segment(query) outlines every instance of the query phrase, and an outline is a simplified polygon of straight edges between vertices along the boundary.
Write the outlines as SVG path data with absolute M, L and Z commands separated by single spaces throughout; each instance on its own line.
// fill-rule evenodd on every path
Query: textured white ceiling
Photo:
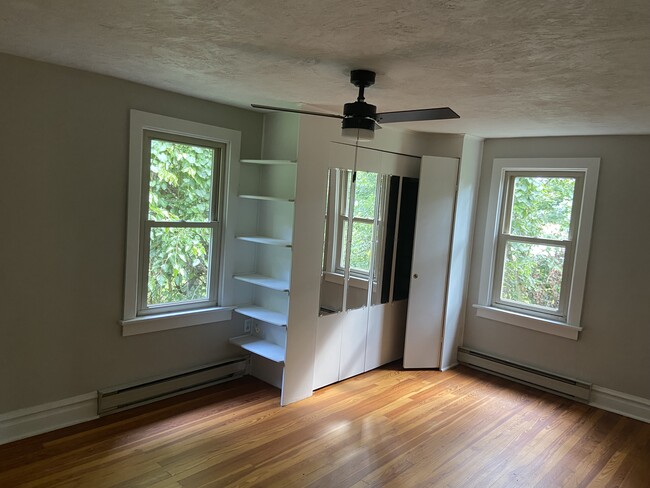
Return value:
M 567 0 L 563 1 L 489 0 L 364 0 L 234 0 L 3 0 L 0 11 L 0 51 L 106 74 L 215 101 L 244 106 L 252 102 L 287 105 L 305 103 L 340 113 L 343 102 L 353 101 L 357 90 L 348 82 L 349 69 L 363 68 L 377 71 L 377 84 L 366 92 L 367 100 L 383 111 L 450 106 L 462 116 L 460 120 L 397 124 L 403 127 L 432 132 L 468 133 L 484 137 L 500 137 L 534 135 L 650 134 L 650 3 L 646 0 Z

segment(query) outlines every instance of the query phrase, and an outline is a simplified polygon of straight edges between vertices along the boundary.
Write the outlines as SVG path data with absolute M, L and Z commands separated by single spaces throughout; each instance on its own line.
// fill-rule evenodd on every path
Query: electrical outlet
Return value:
M 252 324 L 252 319 L 250 318 L 244 320 L 244 331 L 245 333 L 249 333 L 251 332 Z

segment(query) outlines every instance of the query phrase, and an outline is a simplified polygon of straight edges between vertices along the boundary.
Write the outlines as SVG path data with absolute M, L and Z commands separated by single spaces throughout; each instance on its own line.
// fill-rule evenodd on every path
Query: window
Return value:
M 128 335 L 230 319 L 231 309 L 217 306 L 223 299 L 221 264 L 224 254 L 225 191 L 228 160 L 239 152 L 239 132 L 137 111 L 131 111 L 131 135 L 124 318 L 122 322 L 124 335 Z
M 145 142 L 143 157 L 142 252 L 138 314 L 141 315 L 216 305 L 221 227 L 222 175 L 224 144 L 150 131 L 144 131 Z
M 327 192 L 337 196 L 328 201 L 331 207 L 327 209 L 326 239 L 328 268 L 331 273 L 344 274 L 347 249 L 348 228 L 351 220 L 352 230 L 350 253 L 350 276 L 366 280 L 369 276 L 371 265 L 373 234 L 373 227 L 375 219 L 377 186 L 379 175 L 371 172 L 357 171 L 354 190 L 352 185 L 353 171 L 336 169 L 330 171 L 330 180 Z M 350 209 L 350 194 L 354 191 L 352 209 Z
M 534 159 L 516 160 L 498 159 L 494 161 L 488 216 L 484 256 L 480 295 L 482 303 L 477 306 L 479 315 L 491 319 L 575 339 L 580 329 L 580 316 L 590 238 L 599 160 L 591 159 L 540 160 Z
M 354 276 L 368 278 L 371 264 L 372 242 L 377 182 L 378 173 L 356 171 L 352 225 L 352 243 L 350 253 L 350 273 Z M 337 217 L 338 240 L 337 244 L 337 272 L 342 273 L 345 267 L 348 227 L 350 220 L 350 196 L 352 172 L 342 170 L 340 174 L 339 211 Z

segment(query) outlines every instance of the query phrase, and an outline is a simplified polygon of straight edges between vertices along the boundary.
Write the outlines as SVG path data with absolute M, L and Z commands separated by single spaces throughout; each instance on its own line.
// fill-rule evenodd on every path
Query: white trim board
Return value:
M 589 405 L 595 407 L 645 422 L 650 424 L 650 399 L 648 399 L 593 385 Z
M 86 394 L 17 410 L 0 415 L 0 445 L 80 423 L 98 418 L 97 411 L 97 391 Z

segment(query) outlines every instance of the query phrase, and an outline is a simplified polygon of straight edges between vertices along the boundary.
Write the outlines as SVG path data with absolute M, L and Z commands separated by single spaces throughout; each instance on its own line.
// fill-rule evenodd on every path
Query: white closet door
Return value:
M 444 318 L 449 264 L 459 160 L 454 158 L 447 158 L 426 156 L 422 158 L 419 183 L 417 212 L 407 316 L 404 356 L 404 368 L 440 368 L 441 347 L 444 330 Z
M 340 313 L 321 316 L 317 318 L 317 329 L 314 368 L 314 377 L 313 388 L 314 390 L 339 381 L 341 352 L 342 330 Z
M 367 333 L 368 315 L 368 307 L 364 307 L 356 310 L 349 310 L 342 315 L 341 329 L 342 331 L 340 353 L 339 380 L 343 380 L 364 372 Z
M 406 319 L 407 300 L 401 300 L 370 306 L 368 325 L 368 332 L 366 345 L 365 372 L 403 357 Z

